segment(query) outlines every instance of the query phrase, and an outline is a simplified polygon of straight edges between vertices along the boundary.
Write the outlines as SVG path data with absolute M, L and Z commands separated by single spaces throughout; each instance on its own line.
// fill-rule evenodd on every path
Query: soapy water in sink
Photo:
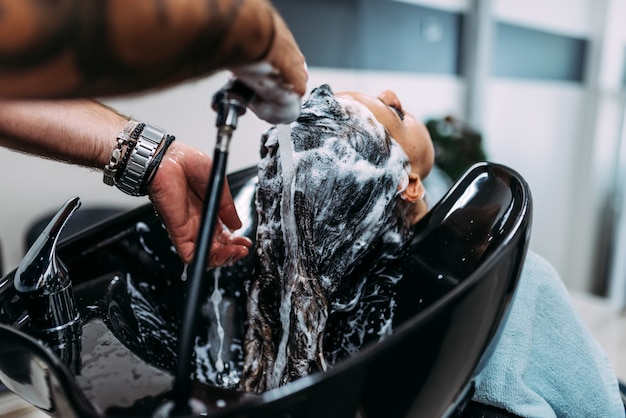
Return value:
M 211 295 L 201 309 L 202 314 L 206 321 L 206 341 L 201 341 L 200 336 L 196 338 L 195 350 L 196 370 L 193 378 L 199 382 L 216 385 L 226 388 L 237 388 L 241 378 L 242 344 L 241 339 L 236 337 L 238 328 L 235 302 L 232 298 L 223 296 L 219 284 L 221 276 L 221 269 L 214 269 L 214 288 Z
M 127 349 L 110 331 L 104 322 L 97 318 L 84 323 L 83 332 L 82 364 L 76 376 L 76 382 L 88 399 L 92 399 L 97 406 L 103 410 L 113 407 L 120 408 L 131 407 L 139 399 L 157 396 L 169 390 L 173 384 L 173 376 L 157 367 L 145 364 L 140 357 Z
M 139 278 L 139 273 L 119 275 L 109 280 L 104 279 L 95 293 L 100 294 L 108 287 L 112 293 L 106 305 L 101 307 L 91 301 L 81 301 L 88 310 L 84 327 L 81 371 L 76 376 L 77 382 L 83 393 L 103 410 L 140 411 L 159 404 L 173 387 L 173 371 L 175 367 L 178 318 L 172 305 L 179 285 L 163 293 L 151 280 Z M 214 286 L 201 310 L 203 331 L 196 338 L 194 356 L 195 365 L 190 378 L 197 383 L 207 385 L 208 389 L 203 389 L 203 400 L 221 409 L 242 400 L 236 396 L 247 396 L 239 388 L 242 372 L 243 355 L 241 334 L 243 326 L 242 320 L 233 315 L 236 305 L 234 299 L 244 296 L 228 288 L 228 284 L 234 282 L 236 273 L 228 269 L 219 269 L 211 282 Z M 342 340 L 341 351 L 353 353 L 359 350 L 355 341 L 360 341 L 375 332 L 376 327 L 371 325 L 356 327 L 350 324 L 351 332 L 344 335 L 349 338 Z M 363 291 L 363 300 L 378 293 L 369 291 L 367 285 Z M 239 300 L 239 306 L 243 309 L 244 304 Z
M 154 266 L 131 273 L 122 274 L 105 281 L 111 284 L 95 293 L 108 292 L 109 296 L 104 301 L 104 312 L 90 314 L 104 318 L 115 335 L 132 352 L 151 365 L 171 373 L 176 369 L 177 343 L 182 306 L 177 305 L 177 300 L 182 300 L 188 266 L 183 264 L 178 277 L 170 275 L 176 269 L 168 265 L 170 258 L 163 255 L 163 249 L 151 248 L 159 243 L 152 238 L 151 226 L 143 222 L 137 222 L 134 229 L 137 234 L 137 242 L 143 250 L 144 255 L 152 259 L 154 263 L 146 261 L 146 266 Z M 195 364 L 190 378 L 197 382 L 228 389 L 238 387 L 242 366 L 242 321 L 237 309 L 244 310 L 240 289 L 220 288 L 221 269 L 214 269 L 206 275 L 208 280 L 213 277 L 212 286 L 202 307 L 193 355 Z M 226 271 L 224 279 L 233 282 L 232 272 Z M 174 247 L 169 247 L 173 260 L 178 260 Z M 246 273 L 248 268 L 239 268 Z M 99 309 L 87 308 L 94 312 Z M 242 301 L 236 302 L 237 297 Z
M 174 371 L 176 365 L 179 316 L 168 302 L 173 300 L 161 300 L 155 287 L 147 282 L 134 279 L 131 274 L 127 274 L 123 280 L 119 276 L 111 283 L 116 295 L 109 301 L 108 314 L 112 330 L 125 345 L 131 350 L 150 364 L 170 372 Z M 225 388 L 236 388 L 240 380 L 242 353 L 242 341 L 237 336 L 235 317 L 236 306 L 231 297 L 224 297 L 219 287 L 219 268 L 214 276 L 214 289 L 201 308 L 202 318 L 200 335 L 196 336 L 194 351 L 195 366 L 190 378 L 198 382 Z
M 219 275 L 215 274 L 215 281 L 214 290 L 210 297 L 210 301 L 213 306 L 213 311 L 215 315 L 215 325 L 217 333 L 218 340 L 215 344 L 219 347 L 216 355 L 215 366 L 218 373 L 224 373 L 224 364 L 222 360 L 222 353 L 224 342 L 224 330 L 221 321 L 219 308 L 222 301 L 222 296 L 218 285 L 219 279 Z
M 108 308 L 112 329 L 119 339 L 137 355 L 153 366 L 169 372 L 175 370 L 176 360 L 179 316 L 173 303 L 178 291 L 185 287 L 177 285 L 165 295 L 150 281 L 128 274 L 115 279 L 111 286 L 115 291 Z M 195 341 L 194 362 L 191 379 L 197 382 L 225 389 L 239 389 L 243 371 L 243 318 L 237 313 L 237 309 L 243 309 L 245 297 L 228 286 L 242 279 L 237 275 L 241 271 L 248 272 L 248 268 L 242 263 L 229 268 L 214 269 L 207 279 L 213 284 L 201 309 L 200 331 Z M 350 292 L 340 292 L 341 296 L 333 299 L 332 314 L 324 337 L 326 358 L 331 365 L 358 352 L 365 343 L 383 338 L 391 333 L 393 316 L 395 307 L 394 286 L 400 278 L 386 273 L 378 275 L 376 271 L 371 271 L 369 281 L 359 279 L 353 284 L 348 285 Z M 283 300 L 283 308 L 288 310 L 290 305 Z M 180 277 L 182 281 L 185 270 L 183 265 Z M 144 225 L 141 229 L 142 233 L 148 231 Z M 143 245 L 147 245 L 148 239 L 142 239 Z M 157 251 L 150 251 L 153 257 Z

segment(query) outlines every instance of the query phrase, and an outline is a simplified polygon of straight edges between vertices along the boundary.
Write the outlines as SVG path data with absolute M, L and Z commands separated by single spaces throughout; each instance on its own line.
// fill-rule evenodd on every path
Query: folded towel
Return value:
M 558 274 L 546 261 L 535 253 L 529 252 L 525 262 L 510 313 L 492 357 L 477 381 L 474 401 L 504 409 L 518 416 L 527 418 L 568 417 L 625 417 L 624 406 L 621 400 L 618 381 L 606 355 L 572 306 L 569 295 Z

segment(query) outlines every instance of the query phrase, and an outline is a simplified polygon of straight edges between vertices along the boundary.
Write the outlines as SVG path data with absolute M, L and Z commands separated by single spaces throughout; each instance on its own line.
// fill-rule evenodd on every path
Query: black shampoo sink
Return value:
M 245 393 L 236 389 L 242 366 L 242 343 L 245 318 L 245 281 L 253 272 L 252 255 L 232 266 L 206 271 L 206 301 L 198 324 L 192 380 L 193 396 L 206 405 L 210 417 L 348 417 L 453 416 L 460 412 L 473 384 L 497 343 L 498 331 L 505 321 L 526 252 L 531 222 L 531 197 L 526 183 L 516 172 L 498 164 L 481 163 L 469 170 L 418 224 L 408 256 L 388 268 L 404 277 L 397 283 L 397 313 L 394 320 L 394 333 L 382 342 L 364 346 L 359 353 L 341 361 L 325 373 L 315 373 L 277 389 L 260 394 Z M 28 402 L 56 417 L 84 417 L 153 416 L 158 407 L 171 399 L 176 361 L 176 339 L 184 304 L 185 268 L 175 253 L 166 232 L 150 204 L 99 224 L 58 244 L 58 255 L 68 268 L 83 329 L 77 338 L 58 345 L 36 339 L 25 304 L 14 288 L 12 271 L 0 283 L 0 381 Z M 256 214 L 254 208 L 256 167 L 229 175 L 229 182 L 244 224 L 243 233 L 254 239 Z M 224 340 L 216 338 L 216 317 L 224 329 Z M 210 301 L 218 283 L 220 303 Z M 215 358 L 223 360 L 223 372 L 216 372 Z

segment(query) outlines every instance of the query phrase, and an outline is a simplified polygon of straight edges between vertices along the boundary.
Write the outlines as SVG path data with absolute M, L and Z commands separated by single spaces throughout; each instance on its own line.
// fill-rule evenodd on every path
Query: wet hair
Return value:
M 396 258 L 410 237 L 410 229 L 405 216 L 410 204 L 398 197 L 408 183 L 409 163 L 406 154 L 367 108 L 348 99 L 336 98 L 327 84 L 313 90 L 304 104 L 299 118 L 287 128 L 272 127 L 263 138 L 256 202 L 259 218 L 257 233 L 256 274 L 249 287 L 249 324 L 246 337 L 246 361 L 244 367 L 243 389 L 261 391 L 275 387 L 315 370 L 325 370 L 323 336 L 329 315 L 337 312 L 354 310 L 365 287 L 366 274 L 374 265 Z M 281 305 L 286 301 L 291 303 L 289 317 L 280 317 Z

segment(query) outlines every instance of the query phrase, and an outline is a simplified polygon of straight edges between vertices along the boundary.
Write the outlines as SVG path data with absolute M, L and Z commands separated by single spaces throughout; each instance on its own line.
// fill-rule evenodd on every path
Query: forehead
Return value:
M 397 158 L 392 149 L 396 147 L 383 124 L 381 124 L 367 106 L 349 97 L 337 97 L 327 88 L 315 89 L 305 103 L 299 118 L 291 126 L 291 136 L 293 148 L 295 152 L 319 151 L 325 155 L 332 155 L 336 158 L 345 158 L 347 154 L 352 154 L 376 166 L 385 165 L 391 157 Z M 407 161 L 405 156 L 401 161 Z
M 386 137 L 385 127 L 378 119 L 367 105 L 362 101 L 350 95 L 336 95 L 337 102 L 342 108 L 346 114 L 347 117 L 351 119 L 354 123 L 362 123 L 365 129 L 371 130 L 371 135 L 381 139 Z

